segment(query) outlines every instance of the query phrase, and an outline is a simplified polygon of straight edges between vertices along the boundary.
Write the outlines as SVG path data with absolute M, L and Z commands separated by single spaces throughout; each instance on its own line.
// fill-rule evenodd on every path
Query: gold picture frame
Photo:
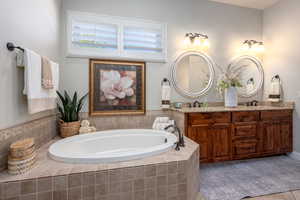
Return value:
M 90 59 L 89 70 L 89 112 L 90 116 L 124 115 L 145 115 L 145 102 L 146 104 L 145 91 L 146 86 L 145 79 L 145 72 L 146 66 L 145 62 L 121 61 L 108 60 Z

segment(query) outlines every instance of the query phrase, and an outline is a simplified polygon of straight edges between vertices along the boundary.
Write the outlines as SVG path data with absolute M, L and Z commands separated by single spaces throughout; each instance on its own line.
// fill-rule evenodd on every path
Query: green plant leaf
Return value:
M 65 114 L 63 108 L 58 104 L 57 103 L 57 107 L 61 115 L 61 118 L 64 122 L 65 118 Z
M 75 92 L 73 96 L 72 105 L 73 103 L 76 107 L 77 105 L 77 92 Z
M 71 99 L 67 92 L 66 91 L 64 92 L 66 103 L 67 104 L 69 104 L 71 101 Z
M 57 104 L 58 111 L 59 111 L 61 115 L 61 119 L 66 122 L 71 122 L 78 121 L 79 119 L 79 113 L 81 110 L 83 106 L 84 101 L 88 94 L 85 95 L 78 100 L 78 94 L 79 93 L 75 92 L 71 99 L 69 95 L 65 90 L 64 93 L 64 97 L 58 90 L 57 93 L 60 99 L 60 104 Z
M 88 93 L 84 95 L 79 101 L 77 107 L 77 112 L 79 113 L 81 110 L 83 106 L 84 101 L 88 94 Z
M 58 91 L 56 91 L 57 95 L 58 95 L 60 100 L 62 103 L 63 104 L 65 104 L 66 103 L 64 98 L 60 92 Z

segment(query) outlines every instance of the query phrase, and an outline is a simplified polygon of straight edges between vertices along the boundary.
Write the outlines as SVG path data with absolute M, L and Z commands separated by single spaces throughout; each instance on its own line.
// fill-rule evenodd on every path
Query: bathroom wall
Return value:
M 300 86 L 299 82 L 300 68 L 300 58 L 299 54 L 300 38 L 300 29 L 298 20 L 300 17 L 300 0 L 284 0 L 265 10 L 263 16 L 263 34 L 266 47 L 266 52 L 264 57 L 265 83 L 266 92 L 268 89 L 270 81 L 273 75 L 279 74 L 282 81 L 284 93 L 284 101 L 295 101 L 296 105 L 296 110 L 294 116 L 294 150 L 300 153 L 300 115 L 298 111 L 300 104 L 299 100 L 300 96 Z
M 57 135 L 56 118 L 54 111 L 45 112 L 34 115 L 28 115 L 27 108 L 26 96 L 22 95 L 24 76 L 24 70 L 16 67 L 15 56 L 15 52 L 8 51 L 6 47 L 6 42 L 12 42 L 25 48 L 29 48 L 42 55 L 46 56 L 58 63 L 60 56 L 60 18 L 61 0 L 29 0 L 23 1 L 17 0 L 1 1 L 0 12 L 0 22 L 1 26 L 0 35 L 0 115 L 0 171 L 6 167 L 9 146 L 12 142 L 29 137 L 34 137 L 37 148 Z
M 26 97 L 22 95 L 23 83 L 23 69 L 17 69 L 15 61 L 15 53 L 7 51 L 6 44 L 8 42 L 13 42 L 17 45 L 31 49 L 42 55 L 46 56 L 55 61 L 59 61 L 60 55 L 60 36 L 59 34 L 61 0 L 28 0 L 24 1 L 16 0 L 11 0 L 7 1 L 1 1 L 0 12 L 0 22 L 1 26 L 0 35 L 0 104 L 0 130 L 6 128 L 14 126 L 18 124 L 26 122 L 43 117 L 48 116 L 52 112 L 46 112 L 30 116 L 27 113 Z
M 91 0 L 87 1 L 77 0 L 63 0 L 63 17 L 62 21 L 65 22 L 65 10 L 71 10 L 89 12 L 108 15 L 147 19 L 167 23 L 168 27 L 168 62 L 164 63 L 147 63 L 147 86 L 146 90 L 147 94 L 147 110 L 154 110 L 160 109 L 160 84 L 162 79 L 169 76 L 170 67 L 176 56 L 184 50 L 182 42 L 186 32 L 198 32 L 208 34 L 210 40 L 211 46 L 206 53 L 210 55 L 218 65 L 223 67 L 228 64 L 231 58 L 239 54 L 239 50 L 242 43 L 245 39 L 262 39 L 262 11 L 223 4 L 202 0 L 150 0 L 112 0 L 108 1 L 104 0 Z M 82 94 L 88 91 L 88 59 L 68 58 L 62 56 L 62 71 L 61 88 L 70 91 L 78 90 Z M 213 87 L 208 95 L 200 99 L 202 101 L 220 101 L 216 94 L 215 90 Z M 173 90 L 172 95 L 172 101 L 192 101 L 182 98 Z M 63 32 L 62 47 L 65 48 L 65 26 L 63 23 L 62 28 Z

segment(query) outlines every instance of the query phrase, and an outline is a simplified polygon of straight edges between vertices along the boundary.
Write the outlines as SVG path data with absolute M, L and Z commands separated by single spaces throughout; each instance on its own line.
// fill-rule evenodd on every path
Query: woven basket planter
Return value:
M 61 121 L 60 122 L 60 133 L 61 137 L 66 138 L 66 137 L 70 137 L 78 134 L 79 132 L 80 127 L 81 123 L 80 121 L 72 122 L 68 122 L 68 123 Z

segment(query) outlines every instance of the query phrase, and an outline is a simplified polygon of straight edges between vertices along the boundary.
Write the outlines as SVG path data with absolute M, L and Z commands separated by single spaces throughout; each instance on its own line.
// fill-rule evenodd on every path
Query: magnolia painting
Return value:
M 91 59 L 90 64 L 90 115 L 102 115 L 125 114 L 145 114 L 145 100 L 144 93 L 145 83 L 144 79 L 145 75 L 145 63 L 139 62 L 108 61 L 97 60 Z
M 136 72 L 128 71 L 107 70 L 100 70 L 100 77 L 101 75 L 100 89 L 102 94 L 100 97 L 100 101 L 102 102 L 106 102 L 115 105 L 131 105 L 136 103 L 135 90 L 136 92 Z

